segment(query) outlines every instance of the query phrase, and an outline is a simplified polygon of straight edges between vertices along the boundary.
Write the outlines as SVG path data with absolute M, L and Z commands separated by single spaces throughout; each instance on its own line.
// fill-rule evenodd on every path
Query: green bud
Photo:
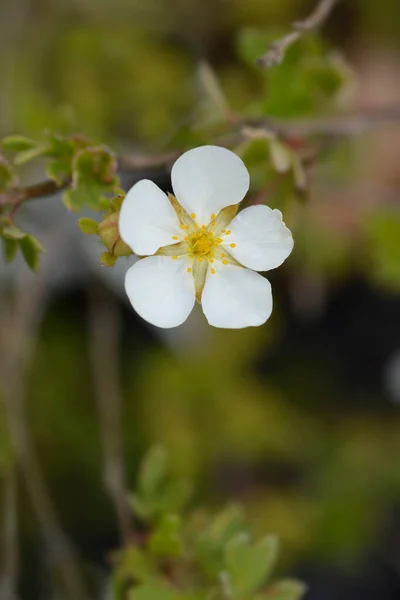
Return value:
M 111 267 L 115 265 L 117 259 L 114 255 L 109 252 L 103 252 L 100 257 L 100 261 L 102 266 Z
M 98 233 L 100 236 L 102 241 L 111 254 L 117 257 L 131 255 L 132 251 L 122 240 L 119 234 L 118 224 L 119 212 L 114 212 L 106 217 L 98 226 Z
M 87 235 L 97 235 L 98 233 L 98 229 L 99 223 L 93 219 L 84 217 L 81 217 L 77 222 L 79 227 L 82 232 L 83 233 Z

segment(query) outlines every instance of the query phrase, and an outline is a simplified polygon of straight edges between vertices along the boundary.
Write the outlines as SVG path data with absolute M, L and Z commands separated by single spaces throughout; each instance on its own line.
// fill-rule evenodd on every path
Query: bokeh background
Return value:
M 194 479 L 196 502 L 217 508 L 227 501 L 244 502 L 254 532 L 276 531 L 283 543 L 279 571 L 299 576 L 309 584 L 308 600 L 395 600 L 400 596 L 400 127 L 393 121 L 360 134 L 330 138 L 313 163 L 306 195 L 297 199 L 271 177 L 271 165 L 253 161 L 252 148 L 241 149 L 252 174 L 252 196 L 282 210 L 295 238 L 295 251 L 282 268 L 269 274 L 276 300 L 273 316 L 264 327 L 239 331 L 210 329 L 198 308 L 184 326 L 172 331 L 155 330 L 134 314 L 123 293 L 123 278 L 130 259 L 120 259 L 112 270 L 99 266 L 100 244 L 81 234 L 75 220 L 56 196 L 38 201 L 20 211 L 19 220 L 47 246 L 39 275 L 32 275 L 22 261 L 8 265 L 0 263 L 1 390 L 0 421 L 0 537 L 4 568 L 17 539 L 20 599 L 59 598 L 49 575 L 53 559 L 42 540 L 61 527 L 66 533 L 83 571 L 92 583 L 94 598 L 102 598 L 109 566 L 108 554 L 118 546 L 116 518 L 104 485 L 104 446 L 123 447 L 128 487 L 133 489 L 140 456 L 155 442 L 161 442 L 170 452 L 174 473 Z M 199 112 L 203 92 L 198 63 L 206 60 L 234 112 L 299 119 L 400 106 L 400 5 L 398 0 L 342 0 L 323 29 L 323 48 L 339 64 L 344 83 L 339 90 L 329 77 L 316 102 L 310 102 L 311 86 L 294 58 L 267 76 L 245 59 L 252 27 L 274 34 L 309 12 L 314 2 L 295 0 L 1 0 L 0 5 L 0 136 L 17 133 L 40 138 L 46 130 L 83 133 L 121 152 L 157 152 L 209 139 L 201 132 Z M 167 169 L 123 175 L 126 188 L 145 175 L 169 190 Z M 10 427 L 18 441 L 23 464 L 16 460 L 9 433 Z M 122 438 L 112 408 L 119 400 L 121 406 Z M 22 174 L 29 180 L 40 180 L 44 174 L 31 168 Z

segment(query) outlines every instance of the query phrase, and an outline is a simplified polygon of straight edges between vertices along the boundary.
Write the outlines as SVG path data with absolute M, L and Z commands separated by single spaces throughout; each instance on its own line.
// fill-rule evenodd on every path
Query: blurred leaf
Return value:
M 226 114 L 229 109 L 229 106 L 215 73 L 211 67 L 207 62 L 203 61 L 199 64 L 198 71 L 198 77 L 201 91 L 203 91 L 210 104 L 220 117 Z
M 12 181 L 13 177 L 11 169 L 7 162 L 4 160 L 0 159 L 0 192 L 4 191 L 8 188 Z
M 292 162 L 292 158 L 290 150 L 279 140 L 275 138 L 272 138 L 269 143 L 269 147 L 271 159 L 274 166 L 277 172 L 282 173 L 286 173 L 291 167 Z
M 247 534 L 240 533 L 227 544 L 225 551 L 225 564 L 226 570 L 230 576 L 230 580 L 234 596 L 240 598 L 257 590 L 257 588 L 267 580 L 271 573 L 276 561 L 278 548 L 278 542 L 276 536 L 267 536 L 256 543 L 252 545 Z
M 65 191 L 63 195 L 63 201 L 66 207 L 70 210 L 76 212 L 82 210 L 84 206 L 88 196 L 86 188 L 72 188 Z
M 197 557 L 202 567 L 208 575 L 217 576 L 223 567 L 223 552 L 226 545 L 242 528 L 244 520 L 243 509 L 238 505 L 230 505 L 214 517 L 197 539 L 196 544 L 196 551 Z
M 4 138 L 1 143 L 4 150 L 18 152 L 26 151 L 32 149 L 37 148 L 39 144 L 35 141 L 23 136 L 19 135 L 11 135 Z
M 73 170 L 74 181 L 76 185 L 96 183 L 99 185 L 110 186 L 116 183 L 116 174 L 117 164 L 114 155 L 106 147 L 97 147 L 84 149 L 78 152 L 74 161 Z
M 22 253 L 27 264 L 33 271 L 37 271 L 39 267 L 39 257 L 41 252 L 43 252 L 43 248 L 37 239 L 33 236 L 27 233 L 19 242 Z
M 79 227 L 82 232 L 83 233 L 87 235 L 97 235 L 98 233 L 98 229 L 99 223 L 93 219 L 85 217 L 81 217 L 77 222 Z
M 71 162 L 71 158 L 61 158 L 53 161 L 47 165 L 46 170 L 47 175 L 52 179 L 59 185 L 63 184 L 66 179 L 71 176 L 72 171 Z
M 167 514 L 162 516 L 159 522 L 149 538 L 148 547 L 151 552 L 156 555 L 166 557 L 177 557 L 181 556 L 183 547 L 180 533 L 181 529 L 181 521 L 177 515 Z
M 158 445 L 152 447 L 145 456 L 140 468 L 138 478 L 138 491 L 146 497 L 151 497 L 157 494 L 161 485 L 165 480 L 167 474 L 168 464 L 168 458 L 167 453 L 164 447 Z
M 6 226 L 5 226 L 2 231 L 2 235 L 6 238 L 13 240 L 20 240 L 24 238 L 27 234 L 18 227 L 16 225 L 10 224 Z
M 275 583 L 267 590 L 267 593 L 259 596 L 258 600 L 264 599 L 265 600 L 300 600 L 306 592 L 306 586 L 299 581 L 295 580 L 288 579 L 286 580 L 282 580 Z
M 134 582 L 144 583 L 156 581 L 159 577 L 155 564 L 151 557 L 145 553 L 136 546 L 129 546 L 121 550 L 118 557 L 118 561 L 116 571 L 116 576 L 118 583 L 123 585 L 127 583 Z
M 18 249 L 18 244 L 17 240 L 9 238 L 2 238 L 2 249 L 4 258 L 6 262 L 10 262 L 14 259 Z
M 372 213 L 367 219 L 365 225 L 365 230 L 370 256 L 367 265 L 368 273 L 372 273 L 373 278 L 380 283 L 394 290 L 400 290 L 400 219 L 397 211 L 386 211 Z
M 43 156 L 46 152 L 46 145 L 40 145 L 17 153 L 14 158 L 14 164 L 18 166 L 24 164 L 33 160 L 38 157 Z

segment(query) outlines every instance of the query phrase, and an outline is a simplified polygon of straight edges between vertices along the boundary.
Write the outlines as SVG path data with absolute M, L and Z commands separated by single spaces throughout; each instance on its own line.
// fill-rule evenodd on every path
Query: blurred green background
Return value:
M 41 200 L 20 215 L 47 247 L 42 273 L 33 277 L 24 265 L 0 265 L 0 326 L 5 342 L 2 347 L 2 393 L 25 405 L 24 420 L 59 519 L 90 578 L 100 582 L 107 569 L 107 556 L 118 544 L 115 515 L 103 485 L 102 437 L 99 424 L 98 395 L 122 398 L 123 443 L 129 488 L 133 488 L 139 459 L 153 442 L 162 442 L 171 453 L 174 472 L 194 479 L 196 501 L 216 508 L 229 499 L 244 502 L 254 531 L 275 531 L 282 540 L 281 572 L 297 574 L 309 583 L 308 599 L 400 599 L 400 125 L 390 124 L 357 136 L 329 140 L 310 170 L 307 200 L 296 198 L 272 168 L 263 143 L 237 147 L 252 174 L 251 198 L 261 193 L 263 202 L 282 209 L 295 238 L 295 250 L 283 267 L 270 274 L 276 304 L 272 318 L 261 328 L 233 332 L 208 328 L 199 309 L 181 329 L 161 333 L 141 321 L 126 304 L 121 281 L 128 264 L 122 258 L 112 274 L 98 265 L 99 249 L 82 240 L 75 221 L 56 198 Z M 199 64 L 207 60 L 232 110 L 243 115 L 314 118 L 342 112 L 400 106 L 400 5 L 397 0 L 345 0 L 339 3 L 325 27 L 322 41 L 311 37 L 292 51 L 283 65 L 265 74 L 254 65 L 254 50 L 310 11 L 314 2 L 295 0 L 4 0 L 0 1 L 0 136 L 17 133 L 40 138 L 46 130 L 84 133 L 120 151 L 158 151 L 210 141 L 210 111 Z M 15 475 L 20 555 L 20 598 L 57 598 L 49 593 L 40 527 L 32 510 L 32 490 L 26 485 L 11 450 L 5 408 L 0 411 L 0 508 L 3 514 L 3 542 L 9 517 L 9 476 Z M 144 175 L 170 190 L 168 171 L 145 172 L 123 176 L 125 188 Z M 22 177 L 38 181 L 44 175 L 29 168 Z M 106 409 L 105 430 L 112 436 L 112 423 Z

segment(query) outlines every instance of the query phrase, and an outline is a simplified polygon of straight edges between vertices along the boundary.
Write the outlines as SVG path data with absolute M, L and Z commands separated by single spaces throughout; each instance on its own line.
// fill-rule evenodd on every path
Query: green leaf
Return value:
M 292 579 L 288 579 L 286 580 L 282 580 L 275 583 L 268 589 L 265 595 L 260 596 L 258 600 L 300 600 L 306 592 L 306 586 L 302 582 Z
M 37 271 L 39 267 L 39 257 L 41 252 L 43 252 L 43 248 L 37 239 L 33 236 L 27 233 L 19 242 L 22 253 L 27 264 L 33 271 Z
M 145 497 L 151 497 L 157 494 L 161 485 L 165 480 L 167 474 L 168 462 L 168 458 L 167 453 L 164 447 L 158 445 L 152 447 L 144 458 L 139 471 L 138 480 L 138 489 L 141 495 Z
M 2 249 L 4 258 L 6 262 L 10 262 L 14 259 L 18 249 L 18 242 L 14 239 L 6 238 L 2 238 Z
M 12 172 L 10 167 L 6 161 L 0 159 L 0 192 L 4 191 L 8 188 L 12 181 L 13 177 Z
M 196 544 L 196 553 L 201 566 L 209 576 L 217 576 L 224 567 L 223 556 L 224 548 L 232 538 L 242 530 L 244 519 L 243 509 L 238 505 L 230 505 L 214 517 L 198 538 Z
M 29 150 L 37 147 L 39 143 L 24 136 L 18 135 L 12 135 L 4 138 L 1 143 L 4 150 L 18 152 Z
M 210 65 L 203 60 L 198 67 L 198 76 L 200 87 L 205 94 L 210 103 L 215 109 L 219 115 L 223 115 L 227 113 L 229 106 L 216 75 Z
M 12 224 L 8 224 L 10 225 L 5 226 L 2 231 L 2 235 L 6 238 L 14 240 L 20 240 L 24 238 L 27 234 L 18 227 Z
M 183 547 L 181 535 L 181 521 L 177 515 L 168 514 L 163 516 L 150 537 L 148 547 L 153 554 L 164 557 L 177 557 L 181 556 Z
M 69 189 L 64 192 L 63 197 L 63 201 L 66 207 L 70 210 L 76 212 L 82 210 L 88 197 L 87 190 L 80 188 L 73 189 Z
M 107 148 L 103 147 L 88 148 L 79 151 L 74 159 L 73 170 L 74 184 L 78 187 L 84 184 L 91 184 L 96 183 L 100 186 L 110 188 L 117 184 L 116 172 L 117 166 L 116 160 L 113 154 Z
M 271 160 L 275 168 L 278 173 L 286 173 L 291 167 L 292 160 L 291 151 L 287 147 L 287 146 L 277 139 L 273 137 L 270 141 L 269 146 Z
M 20 152 L 15 155 L 14 160 L 14 164 L 18 166 L 24 164 L 33 160 L 36 158 L 45 154 L 47 149 L 45 145 L 40 145 L 42 146 L 37 146 Z
M 136 546 L 128 546 L 121 551 L 118 556 L 118 561 L 115 573 L 118 582 L 122 584 L 133 581 L 141 583 L 153 582 L 157 580 L 159 576 L 153 559 L 147 555 Z
M 47 165 L 46 170 L 47 175 L 52 179 L 59 185 L 63 185 L 64 181 L 71 177 L 72 172 L 71 159 L 68 157 L 55 160 Z
M 82 232 L 83 233 L 87 235 L 97 235 L 98 233 L 98 229 L 99 223 L 93 219 L 85 217 L 81 217 L 77 222 L 79 227 Z
M 396 210 L 379 211 L 381 212 L 376 211 L 369 215 L 364 225 L 369 254 L 366 266 L 369 275 L 373 277 L 375 281 L 388 288 L 396 291 L 400 291 L 400 218 Z
M 225 565 L 227 573 L 229 574 L 234 597 L 241 598 L 257 590 L 269 577 L 276 561 L 278 548 L 278 542 L 276 536 L 267 536 L 252 546 L 248 534 L 241 533 L 231 540 L 227 546 L 225 552 Z

